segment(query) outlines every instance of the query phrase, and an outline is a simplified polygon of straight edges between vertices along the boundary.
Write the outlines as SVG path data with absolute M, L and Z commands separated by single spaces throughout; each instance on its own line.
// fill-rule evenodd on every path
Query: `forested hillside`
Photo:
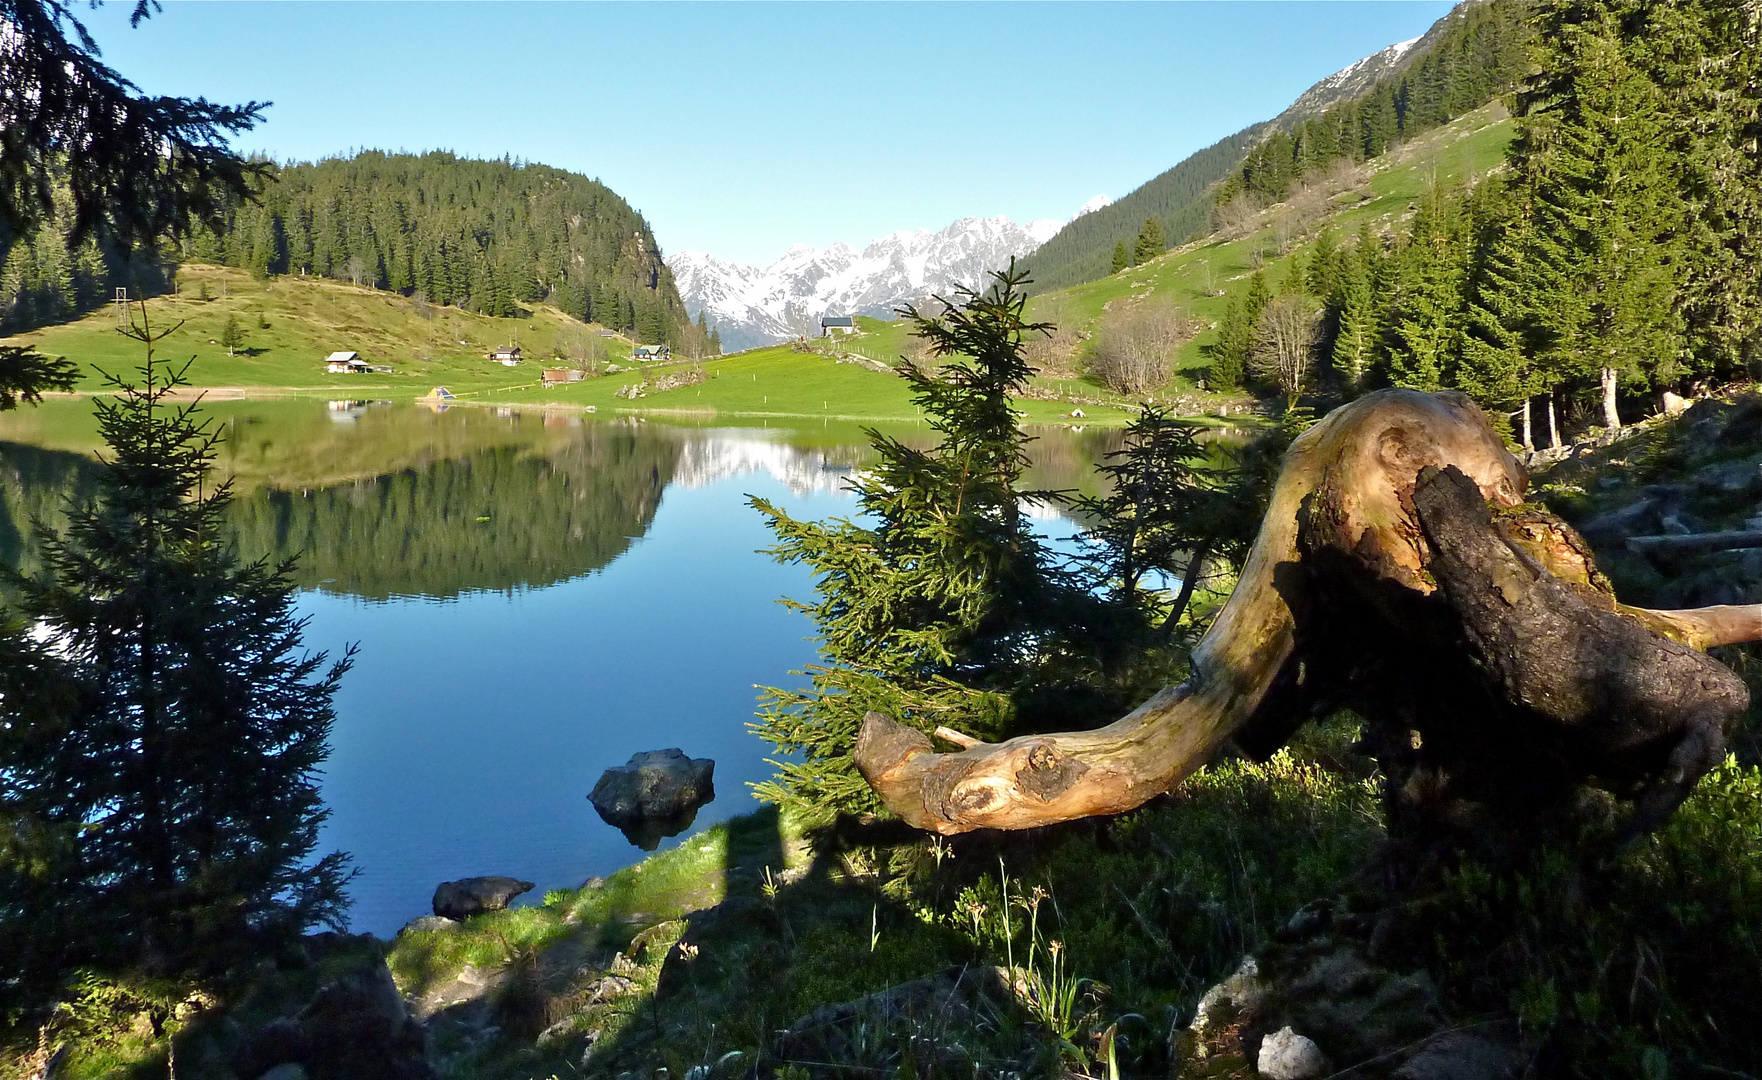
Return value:
M 273 167 L 256 203 L 235 206 L 220 232 L 200 231 L 181 248 L 185 258 L 246 268 L 260 277 L 276 274 L 320 274 L 499 316 L 512 315 L 521 301 L 548 300 L 572 316 L 633 333 L 644 342 L 682 344 L 690 324 L 648 223 L 621 198 L 595 180 L 542 165 L 462 159 L 440 151 L 417 156 L 364 151 L 351 158 Z
M 113 287 L 124 286 L 138 293 L 159 291 L 165 286 L 165 269 L 159 260 L 131 253 L 108 237 L 92 234 L 70 247 L 71 209 L 65 197 L 57 198 L 54 211 L 35 234 L 23 237 L 10 236 L 0 226 L 0 336 L 70 319 L 111 299 Z
M 1755 268 L 1762 263 L 1762 164 L 1757 87 L 1762 71 L 1756 24 L 1738 6 L 1611 4 L 1543 7 L 1536 14 L 1535 72 L 1515 99 L 1520 113 L 1504 170 L 1473 186 L 1435 183 L 1404 227 L 1384 232 L 1365 226 L 1350 240 L 1325 232 L 1282 283 L 1257 274 L 1232 296 L 1212 349 L 1212 387 L 1234 386 L 1283 315 L 1309 313 L 1290 325 L 1313 338 L 1325 371 L 1345 395 L 1380 385 L 1463 389 L 1490 411 L 1505 412 L 1525 445 L 1540 442 L 1544 411 L 1548 444 L 1559 442 L 1560 410 L 1593 412 L 1608 429 L 1650 405 L 1634 395 L 1755 373 L 1762 360 L 1762 294 Z
M 1207 222 L 1210 208 L 1209 190 L 1239 163 L 1244 153 L 1265 132 L 1265 124 L 1253 125 L 1195 153 L 1116 202 L 1073 220 L 1023 262 L 1033 279 L 1035 292 L 1042 293 L 1095 280 L 1110 274 L 1110 259 L 1117 243 L 1132 244 L 1146 218 L 1159 219 L 1165 234 L 1179 242 L 1197 231 Z
M 1261 204 L 1280 200 L 1294 181 L 1343 160 L 1355 164 L 1377 156 L 1390 147 L 1473 110 L 1514 87 L 1527 70 L 1532 33 L 1526 20 L 1529 5 L 1522 0 L 1496 0 L 1486 3 L 1460 5 L 1444 18 L 1409 55 L 1406 65 L 1374 83 L 1368 90 L 1287 127 L 1279 124 L 1241 160 L 1219 189 L 1215 200 L 1221 207 L 1244 194 Z M 1190 234 L 1170 233 L 1177 242 Z
M 1025 261 L 1038 294 L 1096 280 L 1195 237 L 1240 224 L 1253 210 L 1281 199 L 1293 183 L 1341 161 L 1356 165 L 1481 105 L 1513 87 L 1525 68 L 1529 36 L 1524 0 L 1461 4 L 1393 62 L 1391 70 L 1359 93 L 1322 108 L 1295 106 L 1279 117 L 1247 128 L 1198 152 L 1112 205 L 1074 220 Z M 1335 75 L 1307 91 L 1298 102 L 1324 102 L 1358 84 L 1350 78 L 1330 90 Z

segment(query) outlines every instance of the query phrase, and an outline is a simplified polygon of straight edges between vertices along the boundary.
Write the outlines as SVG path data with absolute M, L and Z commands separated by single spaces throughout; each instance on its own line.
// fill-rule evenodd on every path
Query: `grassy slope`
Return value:
M 1029 315 L 1046 319 L 1056 312 L 1066 322 L 1091 333 L 1108 305 L 1156 296 L 1171 299 L 1214 327 L 1222 317 L 1230 292 L 1241 289 L 1254 268 L 1253 253 L 1261 252 L 1267 280 L 1277 290 L 1284 280 L 1293 257 L 1306 254 L 1314 240 L 1314 233 L 1281 255 L 1273 256 L 1276 206 L 1264 211 L 1259 228 L 1248 236 L 1232 241 L 1201 241 L 1179 247 L 1142 266 L 1129 268 L 1098 281 L 1034 298 Z M 1378 230 L 1391 228 L 1408 215 L 1433 175 L 1445 183 L 1483 174 L 1500 164 L 1513 127 L 1496 104 L 1471 113 L 1377 160 L 1365 189 L 1369 199 L 1342 196 L 1329 222 L 1344 239 L 1367 220 Z M 1202 349 L 1215 340 L 1215 333 L 1205 331 L 1178 352 L 1175 369 L 1190 378 L 1207 364 Z M 1223 290 L 1227 295 L 1208 295 L 1204 286 L 1208 267 L 1213 291 Z
M 189 376 L 194 385 L 320 396 L 415 398 L 442 384 L 469 403 L 520 406 L 592 407 L 596 412 L 651 413 L 679 420 L 729 418 L 863 422 L 912 421 L 918 416 L 904 384 L 890 373 L 781 345 L 703 362 L 705 381 L 633 400 L 616 396 L 621 387 L 643 379 L 634 369 L 547 389 L 539 384 L 539 360 L 567 351 L 572 341 L 605 340 L 609 360 L 629 369 L 630 342 L 621 338 L 595 339 L 596 329 L 540 304 L 524 319 L 494 319 L 450 308 L 427 309 L 397 295 L 321 279 L 279 278 L 260 283 L 233 268 L 193 265 L 182 270 L 180 294 L 151 302 L 154 323 L 184 325 L 161 346 L 161 356 L 192 359 Z M 1276 287 L 1313 240 L 1313 232 L 1283 253 L 1274 254 L 1275 206 L 1263 214 L 1259 229 L 1242 239 L 1193 243 L 1107 278 L 1033 299 L 1030 316 L 1057 319 L 1090 335 L 1108 306 L 1155 296 L 1173 299 L 1209 325 L 1221 318 L 1229 290 L 1242 288 L 1257 256 Z M 1445 182 L 1483 173 L 1499 164 L 1512 130 L 1497 107 L 1489 105 L 1378 160 L 1361 192 L 1340 197 L 1330 224 L 1344 235 L 1366 220 L 1385 230 L 1407 215 L 1433 175 Z M 140 346 L 117 333 L 115 312 L 104 309 L 78 321 L 6 339 L 77 360 L 85 370 L 81 390 L 102 390 L 100 370 L 129 372 L 140 360 Z M 1088 379 L 1041 379 L 1039 389 L 1083 401 L 1088 423 L 1121 423 L 1130 405 Z M 908 349 L 906 325 L 863 319 L 863 333 L 840 346 L 886 365 Z M 1215 336 L 1207 330 L 1178 351 L 1173 394 L 1189 392 L 1205 364 L 1203 349 Z M 371 363 L 393 366 L 394 375 L 325 375 L 321 359 L 333 350 L 355 350 Z M 246 328 L 248 353 L 230 357 L 217 343 L 229 315 Z M 1070 412 L 1069 402 L 1023 401 L 1028 422 L 1058 422 Z M 488 349 L 517 340 L 532 360 L 514 369 L 485 361 Z M 652 378 L 692 365 L 643 365 Z
M 409 400 L 443 384 L 467 404 L 589 406 L 596 411 L 657 414 L 680 420 L 738 417 L 872 422 L 913 420 L 918 416 L 904 383 L 889 373 L 781 345 L 705 361 L 705 382 L 631 400 L 615 396 L 621 387 L 692 367 L 690 363 L 632 365 L 628 339 L 606 338 L 608 360 L 626 371 L 546 389 L 539 381 L 542 361 L 599 332 L 545 305 L 536 305 L 527 319 L 495 319 L 451 308 L 430 308 L 426 318 L 413 300 L 325 279 L 282 277 L 262 283 L 235 269 L 190 264 L 182 269 L 180 294 L 150 301 L 148 314 L 156 326 L 183 325 L 159 347 L 161 357 L 192 360 L 188 375 L 193 386 L 332 398 L 384 397 Z M 75 360 L 84 368 L 79 390 L 93 392 L 106 388 L 101 372 L 131 372 L 140 362 L 142 346 L 118 333 L 116 313 L 106 308 L 79 320 L 3 340 Z M 862 352 L 890 360 L 904 350 L 905 327 L 866 319 Z M 392 366 L 394 374 L 330 375 L 322 370 L 322 358 L 336 350 L 357 350 L 368 363 Z M 518 340 L 529 360 L 516 368 L 503 367 L 483 359 L 491 348 Z M 246 351 L 232 357 L 217 343 L 229 315 L 247 329 Z M 1029 422 L 1054 422 L 1069 406 L 1034 401 L 1022 403 Z M 1091 421 L 1122 422 L 1125 415 L 1102 412 Z M 204 285 L 212 299 L 197 299 Z
M 238 269 L 192 264 L 180 269 L 180 294 L 150 300 L 147 311 L 154 326 L 184 325 L 160 346 L 161 357 L 192 360 L 188 378 L 197 386 L 271 388 L 339 397 L 360 393 L 382 396 L 425 393 L 436 382 L 466 389 L 505 386 L 537 372 L 533 364 L 509 370 L 484 359 L 490 349 L 517 341 L 528 356 L 547 357 L 574 338 L 590 339 L 596 330 L 546 305 L 536 305 L 527 319 L 497 319 L 449 308 L 430 308 L 433 318 L 424 318 L 415 302 L 397 295 L 319 278 L 281 277 L 260 283 Z M 141 345 L 118 334 L 115 310 L 102 309 L 82 319 L 5 339 L 6 344 L 30 344 L 49 354 L 66 355 L 86 368 L 81 389 L 103 389 L 98 370 L 128 372 L 140 363 Z M 326 375 L 321 362 L 330 352 L 353 350 L 369 363 L 394 367 L 394 375 Z M 247 331 L 244 353 L 231 357 L 218 342 L 229 315 Z M 610 360 L 628 362 L 630 341 L 605 338 Z M 204 285 L 212 299 L 197 299 Z
M 1240 239 L 1199 241 L 1178 247 L 1150 262 L 1095 281 L 1034 297 L 1027 311 L 1031 318 L 1073 326 L 1088 338 L 1078 349 L 1079 363 L 1092 351 L 1093 334 L 1103 314 L 1119 304 L 1139 302 L 1151 297 L 1174 300 L 1210 327 L 1181 348 L 1175 358 L 1176 380 L 1165 392 L 1192 403 L 1194 386 L 1208 363 L 1204 349 L 1216 339 L 1215 326 L 1223 315 L 1230 293 L 1244 289 L 1258 255 L 1269 283 L 1277 290 L 1285 281 L 1294 258 L 1307 255 L 1320 229 L 1313 228 L 1282 254 L 1276 254 L 1275 224 L 1281 205 L 1264 210 L 1254 231 Z M 1482 175 L 1499 166 L 1514 130 L 1501 105 L 1493 104 L 1458 119 L 1372 162 L 1366 183 L 1355 193 L 1339 196 L 1326 223 L 1345 241 L 1366 221 L 1378 232 L 1395 229 L 1409 214 L 1433 177 L 1446 185 Z M 850 341 L 848 348 L 870 358 L 889 362 L 907 350 L 908 334 L 904 323 L 861 319 L 862 334 Z M 1090 401 L 1105 400 L 1127 410 L 1131 404 L 1090 378 L 1036 378 L 1039 387 L 1085 403 L 1084 409 L 1094 415 Z M 1051 411 L 1061 414 L 1070 406 L 1057 404 Z

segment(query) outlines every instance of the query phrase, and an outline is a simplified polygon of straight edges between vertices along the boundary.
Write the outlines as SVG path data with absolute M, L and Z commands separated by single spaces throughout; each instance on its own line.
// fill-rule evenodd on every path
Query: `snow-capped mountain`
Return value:
M 1113 200 L 1105 194 L 1098 194 L 1082 205 L 1072 217 L 1073 221 L 1087 214 L 1104 208 L 1112 204 Z
M 857 471 L 854 465 L 836 460 L 824 450 L 796 448 L 778 439 L 756 438 L 751 432 L 709 431 L 686 440 L 669 484 L 684 488 L 698 488 L 730 478 L 762 471 L 767 472 L 797 496 L 813 493 L 834 493 L 844 490 Z
M 1361 95 L 1383 77 L 1397 70 L 1407 61 L 1414 58 L 1413 50 L 1420 45 L 1422 53 L 1430 44 L 1427 38 L 1434 38 L 1450 17 L 1446 15 L 1426 35 L 1394 44 L 1359 60 L 1313 85 L 1301 95 L 1273 122 L 1275 126 L 1288 130 L 1308 117 L 1319 114 L 1333 104 Z
M 840 242 L 823 249 L 798 244 L 765 268 L 735 264 L 697 251 L 680 251 L 666 258 L 691 318 L 706 311 L 727 352 L 818 333 L 821 316 L 888 316 L 899 304 L 950 291 L 956 285 L 983 285 L 986 273 L 1036 249 L 1063 225 L 1051 219 L 1019 225 L 1002 216 L 962 219 L 935 233 L 925 229 L 893 232 L 859 250 Z

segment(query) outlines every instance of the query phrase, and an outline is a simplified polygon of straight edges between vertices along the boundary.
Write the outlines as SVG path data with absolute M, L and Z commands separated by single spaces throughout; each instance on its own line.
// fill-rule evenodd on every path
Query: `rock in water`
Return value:
M 1318 1080 L 1331 1072 L 1331 1067 L 1315 1042 L 1295 1032 L 1289 1025 L 1263 1039 L 1258 1053 L 1257 1068 L 1260 1075 L 1268 1080 Z
M 712 778 L 714 763 L 711 759 L 692 759 L 676 748 L 635 754 L 625 765 L 605 770 L 588 798 L 604 821 L 622 830 L 631 841 L 646 850 L 653 850 L 661 837 L 674 835 L 690 825 L 698 808 L 714 798 Z
M 446 882 L 437 887 L 432 900 L 432 908 L 435 916 L 458 920 L 484 912 L 505 909 L 512 899 L 534 888 L 534 883 L 503 876 L 481 876 Z

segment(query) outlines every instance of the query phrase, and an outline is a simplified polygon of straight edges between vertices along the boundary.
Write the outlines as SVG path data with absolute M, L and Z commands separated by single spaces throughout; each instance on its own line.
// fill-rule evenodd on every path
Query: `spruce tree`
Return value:
M 1661 92 L 1659 100 L 1674 156 L 1679 162 L 1684 205 L 1692 210 L 1687 233 L 1687 260 L 1679 284 L 1680 301 L 1697 370 L 1712 370 L 1726 378 L 1762 376 L 1762 239 L 1762 105 L 1762 19 L 1739 3 L 1649 6 L 1642 38 L 1632 41 Z
M 219 341 L 220 345 L 228 350 L 228 356 L 235 355 L 238 348 L 242 347 L 245 339 L 245 332 L 234 314 L 229 314 L 220 332 Z
M 1678 158 L 1668 153 L 1670 138 L 1662 119 L 1663 95 L 1634 61 L 1635 36 L 1643 28 L 1645 9 L 1628 2 L 1589 2 L 1541 8 L 1543 70 L 1520 102 L 1527 112 L 1510 153 L 1513 185 L 1533 198 L 1534 226 L 1525 259 L 1544 370 L 1601 385 L 1605 426 L 1619 427 L 1615 392 L 1619 379 L 1674 377 L 1688 348 L 1676 282 L 1689 263 L 1684 243 L 1691 230 L 1684 213 Z
M 301 653 L 302 622 L 293 615 L 292 563 L 240 562 L 221 523 L 231 486 L 209 482 L 218 432 L 189 405 L 173 406 L 168 397 L 183 379 L 154 359 L 150 350 L 139 383 L 113 378 L 116 400 L 98 403 L 99 430 L 110 450 L 93 502 L 72 508 L 61 535 L 38 527 L 44 567 L 37 577 L 18 581 L 24 614 L 50 635 L 23 659 L 56 675 L 59 700 L 4 695 L 0 769 L 9 818 L 55 840 L 32 868 L 0 859 L 9 887 L 0 910 L 0 965 L 55 965 L 165 973 L 212 972 L 260 955 L 317 922 L 340 923 L 347 856 L 313 858 L 323 814 L 316 778 L 334 716 L 331 699 L 350 663 Z M 46 973 L 14 969 L 0 983 L 20 987 Z M 39 940 L 44 926 L 80 930 L 53 942 Z
M 1342 253 L 1339 263 L 1336 324 L 1331 353 L 1332 366 L 1347 392 L 1354 395 L 1365 390 L 1377 361 L 1380 324 L 1380 312 L 1376 297 L 1375 284 L 1381 254 L 1379 245 L 1367 223 L 1361 226 L 1354 247 Z
M 1211 348 L 1211 362 L 1207 383 L 1215 390 L 1232 391 L 1240 388 L 1247 369 L 1257 322 L 1272 296 L 1263 271 L 1257 270 L 1250 278 L 1245 291 L 1231 296 L 1227 302 L 1225 314 L 1219 326 L 1219 338 Z
M 1440 390 L 1453 369 L 1460 349 L 1462 286 L 1465 275 L 1466 244 L 1455 203 L 1436 182 L 1427 192 L 1403 255 L 1405 284 L 1396 312 L 1388 358 L 1391 381 L 1398 386 L 1428 391 Z
M 1133 261 L 1137 264 L 1142 264 L 1163 254 L 1167 247 L 1163 229 L 1159 221 L 1153 216 L 1145 220 L 1138 234 L 1133 251 Z
M 1257 270 L 1250 277 L 1244 298 L 1244 315 L 1250 327 L 1254 324 L 1272 297 L 1272 293 L 1263 270 Z
M 63 357 L 48 358 L 29 347 L 0 346 L 0 412 L 12 410 L 22 403 L 36 404 L 44 392 L 70 390 L 77 381 L 78 368 Z
M 1122 240 L 1116 243 L 1113 253 L 1110 273 L 1117 273 L 1131 266 L 1131 258 L 1124 241 Z
M 54 189 L 64 188 L 71 204 L 70 239 L 76 243 L 96 231 L 106 231 L 125 241 L 154 245 L 168 232 L 182 236 L 200 222 L 216 222 L 225 206 L 244 195 L 265 170 L 234 155 L 228 138 L 253 128 L 267 102 L 223 107 L 198 98 L 149 97 L 99 60 L 97 46 L 66 0 L 0 0 L 0 25 L 6 26 L 7 46 L 0 50 L 0 87 L 5 87 L 5 138 L 0 140 L 0 231 L 11 237 L 32 235 L 52 215 Z M 145 0 L 136 5 L 130 24 L 137 24 L 159 9 Z
M 769 689 L 755 730 L 791 757 L 758 796 L 815 813 L 880 809 L 874 795 L 849 762 L 864 713 L 873 708 L 928 728 L 943 723 L 994 738 L 1007 732 L 1012 718 L 1009 691 L 1017 686 L 1073 601 L 1019 507 L 1027 437 L 1021 432 L 1010 400 L 1032 374 L 1023 354 L 1024 338 L 1051 328 L 1024 321 L 1026 277 L 1012 265 L 984 295 L 966 289 L 935 317 L 912 306 L 900 310 L 942 363 L 930 373 L 902 360 L 898 370 L 940 441 L 930 448 L 914 447 L 878 432 L 868 432 L 879 461 L 855 487 L 861 518 L 818 522 L 798 521 L 763 499 L 752 500 L 780 540 L 771 553 L 781 561 L 803 563 L 814 570 L 818 599 L 790 604 L 814 618 L 826 664 L 813 669 L 809 691 Z
M 246 268 L 256 280 L 266 280 L 281 259 L 279 238 L 276 217 L 266 208 L 259 208 L 253 216 Z
M 1527 450 L 1534 447 L 1534 426 L 1528 399 L 1548 388 L 1533 357 L 1535 351 L 1528 337 L 1537 318 L 1531 307 L 1525 280 L 1523 253 L 1530 247 L 1529 220 L 1521 209 L 1522 203 L 1504 200 L 1505 192 L 1490 181 L 1487 187 L 1504 211 L 1482 225 L 1482 250 L 1468 285 L 1459 364 L 1453 385 L 1466 392 L 1491 413 L 1499 424 L 1508 412 L 1520 412 L 1518 440 Z
M 1217 341 L 1209 346 L 1210 362 L 1207 375 L 1207 387 L 1214 392 L 1232 392 L 1240 389 L 1246 369 L 1246 359 L 1252 337 L 1252 324 L 1246 317 L 1240 294 L 1231 294 L 1226 302 L 1225 312 L 1219 324 Z

